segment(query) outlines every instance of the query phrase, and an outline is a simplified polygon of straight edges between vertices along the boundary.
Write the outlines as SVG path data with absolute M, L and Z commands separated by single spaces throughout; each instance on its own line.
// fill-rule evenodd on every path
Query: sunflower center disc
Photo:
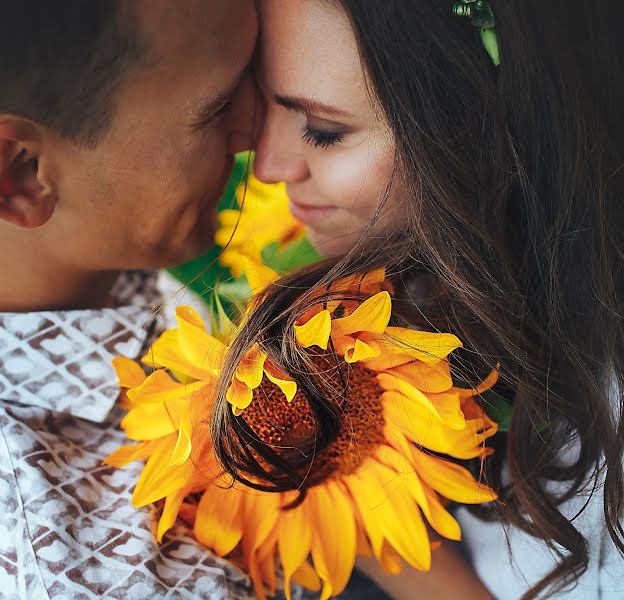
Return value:
M 331 363 L 329 357 L 315 357 L 317 372 L 322 373 L 321 384 L 325 392 L 315 403 L 324 402 L 334 414 L 326 428 L 329 432 L 324 441 L 309 401 L 301 387 L 290 404 L 278 387 L 267 380 L 255 391 L 253 403 L 243 412 L 243 417 L 260 440 L 267 445 L 306 479 L 307 485 L 315 485 L 331 477 L 348 475 L 356 471 L 384 440 L 383 430 L 384 424 L 381 396 L 383 392 L 376 380 L 374 372 L 361 366 Z

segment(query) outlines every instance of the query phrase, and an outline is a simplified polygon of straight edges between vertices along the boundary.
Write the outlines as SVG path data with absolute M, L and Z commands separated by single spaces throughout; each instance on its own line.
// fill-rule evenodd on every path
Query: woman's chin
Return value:
M 313 246 L 320 255 L 326 258 L 334 258 L 346 255 L 352 249 L 359 238 L 359 234 L 355 233 L 341 234 L 322 232 L 315 228 L 308 226 L 306 230 L 308 239 Z

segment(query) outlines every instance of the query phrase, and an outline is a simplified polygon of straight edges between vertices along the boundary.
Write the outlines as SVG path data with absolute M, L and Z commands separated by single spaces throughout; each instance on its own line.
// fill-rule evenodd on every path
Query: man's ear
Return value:
M 35 228 L 44 225 L 51 217 L 55 209 L 57 198 L 50 185 L 41 181 L 40 172 L 41 135 L 37 126 L 16 117 L 0 115 L 0 220 L 20 228 Z

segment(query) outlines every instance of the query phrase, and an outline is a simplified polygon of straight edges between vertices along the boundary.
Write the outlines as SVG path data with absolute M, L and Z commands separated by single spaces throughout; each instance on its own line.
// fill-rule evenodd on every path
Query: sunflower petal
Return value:
M 187 398 L 198 390 L 207 385 L 205 381 L 195 381 L 188 384 L 184 384 L 174 381 L 168 373 L 162 369 L 158 369 L 145 379 L 143 383 L 135 388 L 128 390 L 127 395 L 133 405 L 152 404 L 163 403 L 167 401 Z
M 459 430 L 465 428 L 465 419 L 461 409 L 459 395 L 451 393 L 426 395 L 410 383 L 389 373 L 381 373 L 377 374 L 377 381 L 384 390 L 402 394 L 406 400 L 405 404 L 408 411 L 412 403 L 417 403 L 427 412 L 428 417 L 446 425 L 450 428 Z
M 145 373 L 139 364 L 135 361 L 125 357 L 118 357 L 112 360 L 118 378 L 120 387 L 129 389 L 137 387 L 142 384 L 146 377 Z
M 389 373 L 405 381 L 410 382 L 413 386 L 426 393 L 440 393 L 448 390 L 454 385 L 450 373 L 450 365 L 448 361 L 442 361 L 436 364 L 428 364 L 417 360 L 387 371 Z
M 171 371 L 192 377 L 193 379 L 208 381 L 214 379 L 213 369 L 206 369 L 199 367 L 197 363 L 190 362 L 182 353 L 179 346 L 179 329 L 165 331 L 152 346 L 148 352 L 140 361 L 145 364 L 155 368 L 165 368 Z
M 350 487 L 356 491 L 355 498 L 363 518 L 374 519 L 381 530 L 384 538 L 408 563 L 420 570 L 429 570 L 431 561 L 430 548 L 427 531 L 417 506 L 405 489 L 405 481 L 394 470 L 379 463 L 373 463 L 370 468 L 362 470 L 358 475 L 361 484 L 356 488 Z M 381 556 L 382 545 L 378 558 Z
M 190 487 L 197 470 L 189 461 L 183 465 L 173 467 L 169 466 L 170 457 L 177 438 L 177 434 L 172 434 L 154 441 L 152 454 L 148 460 L 139 478 L 132 497 L 132 504 L 136 507 L 145 506 L 168 496 L 185 487 Z
M 364 366 L 376 371 L 380 371 L 395 368 L 411 362 L 416 359 L 428 364 L 436 364 L 445 358 L 454 350 L 462 345 L 459 339 L 451 334 L 435 333 L 423 331 L 406 329 L 398 327 L 387 327 L 384 336 L 378 341 L 381 351 L 380 356 L 366 361 Z
M 264 589 L 260 568 L 258 550 L 272 534 L 280 511 L 279 494 L 266 494 L 247 491 L 242 500 L 245 524 L 245 534 L 242 541 L 244 555 L 248 566 L 249 574 L 253 581 L 258 597 L 263 599 L 266 595 Z
M 412 459 L 420 476 L 432 489 L 451 500 L 465 504 L 477 504 L 494 500 L 498 497 L 493 490 L 487 486 L 478 482 L 467 469 L 451 462 L 425 453 L 413 447 Z
M 366 332 L 378 334 L 382 334 L 388 325 L 390 319 L 392 308 L 391 297 L 387 291 L 382 291 L 363 302 L 355 311 L 348 316 L 339 319 L 335 319 L 332 323 L 332 334 L 343 336 L 353 334 L 359 332 Z
M 384 541 L 379 560 L 380 563 L 385 572 L 392 575 L 397 575 L 401 573 L 403 567 L 400 555 L 396 552 L 388 542 Z
M 345 484 L 348 488 L 354 500 L 357 507 L 357 514 L 368 537 L 372 551 L 379 560 L 383 547 L 384 539 L 382 529 L 376 514 L 372 509 L 375 505 L 375 495 L 378 502 L 383 502 L 383 499 L 376 488 L 370 488 L 368 480 L 357 475 L 345 478 Z
M 264 371 L 268 379 L 273 383 L 279 387 L 284 394 L 288 402 L 291 402 L 296 394 L 297 390 L 297 386 L 296 382 L 289 380 L 285 374 L 279 369 L 267 361 L 264 366 Z
M 303 325 L 295 325 L 295 336 L 300 346 L 307 348 L 315 345 L 326 351 L 328 344 L 330 335 L 332 330 L 331 316 L 328 310 L 322 310 Z
M 151 454 L 153 450 L 153 442 L 142 442 L 135 445 L 128 445 L 120 447 L 105 459 L 101 464 L 110 465 L 119 468 L 123 467 L 136 460 L 148 458 Z
M 192 450 L 192 427 L 190 411 L 190 407 L 182 410 L 180 417 L 178 436 L 176 444 L 171 455 L 169 465 L 171 466 L 180 465 L 186 462 L 190 455 Z
M 164 507 L 158 523 L 157 532 L 157 539 L 159 543 L 161 543 L 164 535 L 174 524 L 177 518 L 179 510 L 185 497 L 189 490 L 181 489 L 166 498 Z
M 426 516 L 432 527 L 443 537 L 456 541 L 461 541 L 461 527 L 454 517 L 449 513 L 440 501 L 436 493 L 431 490 L 426 484 L 423 488 L 426 497 L 430 513 Z
M 369 359 L 380 355 L 380 350 L 373 341 L 370 345 L 356 338 L 354 346 L 345 352 L 345 361 L 350 364 Z
M 303 506 L 295 509 L 283 511 L 280 515 L 279 527 L 278 550 L 284 574 L 284 589 L 287 600 L 291 600 L 290 582 L 293 575 L 306 560 L 310 552 L 312 531 Z
M 408 440 L 432 451 L 447 454 L 456 458 L 465 459 L 473 458 L 484 455 L 487 451 L 483 442 L 495 432 L 496 427 L 483 432 L 478 428 L 484 420 L 467 420 L 464 428 L 460 430 L 453 430 L 437 420 L 431 417 L 431 413 L 419 404 L 414 402 L 410 403 L 405 396 L 396 392 L 388 391 L 382 394 L 385 424 L 384 432 L 388 440 L 400 444 L 400 439 Z
M 499 378 L 499 373 L 497 370 L 493 370 L 485 379 L 474 388 L 464 389 L 460 389 L 460 394 L 462 398 L 469 398 L 488 390 L 494 386 L 497 382 Z
M 217 339 L 206 332 L 203 322 L 196 311 L 192 307 L 182 306 L 176 309 L 176 317 L 178 325 L 178 351 L 190 364 L 210 373 L 214 376 L 218 376 L 227 350 L 226 346 Z
M 226 398 L 229 403 L 233 405 L 233 407 L 238 409 L 243 410 L 249 406 L 253 399 L 253 390 L 249 388 L 246 384 L 242 382 L 235 377 L 232 382 L 226 393 Z
M 171 414 L 164 403 L 157 404 L 146 404 L 135 407 L 128 412 L 121 422 L 121 426 L 129 439 L 140 441 L 155 440 L 176 432 L 178 428 L 178 422 L 173 419 Z
M 264 364 L 268 356 L 255 345 L 242 359 L 237 367 L 235 377 L 240 381 L 246 384 L 249 388 L 254 389 L 261 384 L 264 372 Z
M 199 542 L 211 549 L 219 556 L 223 557 L 230 553 L 238 544 L 242 538 L 243 528 L 242 501 L 244 493 L 234 487 L 223 488 L 215 482 L 205 490 L 198 505 L 195 518 L 194 533 Z
M 302 563 L 295 573 L 293 575 L 292 579 L 298 584 L 314 592 L 320 592 L 322 587 L 321 581 L 311 564 L 307 562 Z
M 242 271 L 246 277 L 250 288 L 253 295 L 256 295 L 279 278 L 279 274 L 267 266 L 253 260 L 246 256 L 241 254 L 238 259 L 241 266 Z
M 354 567 L 356 552 L 356 531 L 352 506 L 342 490 L 335 483 L 327 482 L 322 486 L 317 486 L 311 489 L 306 500 L 309 505 L 312 527 L 315 534 L 312 538 L 312 556 L 315 568 L 324 585 L 321 594 L 321 600 L 325 600 L 342 592 L 348 583 Z M 333 515 L 332 527 L 328 527 L 327 515 Z M 335 540 L 340 540 L 339 545 Z

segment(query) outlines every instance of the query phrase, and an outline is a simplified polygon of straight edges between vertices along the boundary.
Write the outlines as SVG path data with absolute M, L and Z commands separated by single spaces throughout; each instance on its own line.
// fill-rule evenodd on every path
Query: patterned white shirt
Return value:
M 142 466 L 136 463 L 120 471 L 101 464 L 103 459 L 123 443 L 125 436 L 118 426 L 123 412 L 114 406 L 119 393 L 111 361 L 117 355 L 136 356 L 153 320 L 153 308 L 160 300 L 154 275 L 136 272 L 123 275 L 112 294 L 116 308 L 59 312 L 0 313 L 0 598 L 6 600 L 72 599 L 109 598 L 113 599 L 198 598 L 245 600 L 255 597 L 248 579 L 242 572 L 197 544 L 183 525 L 178 525 L 159 547 L 154 537 L 155 516 L 152 509 L 136 510 L 129 501 Z

